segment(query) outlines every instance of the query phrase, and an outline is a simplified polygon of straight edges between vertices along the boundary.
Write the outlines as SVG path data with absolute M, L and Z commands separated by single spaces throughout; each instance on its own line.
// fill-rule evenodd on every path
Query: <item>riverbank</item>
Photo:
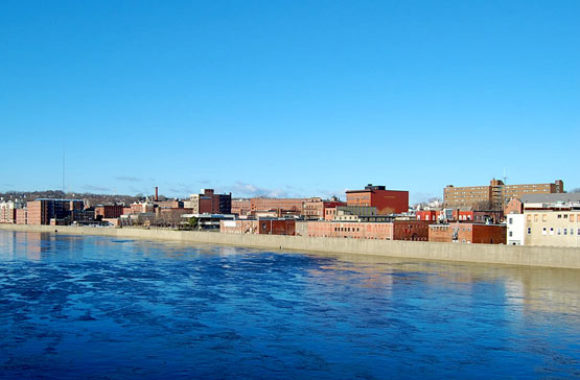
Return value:
M 223 234 L 215 232 L 183 231 L 160 229 L 125 228 L 111 228 L 56 226 L 8 225 L 0 225 L 1 230 L 54 233 L 103 236 L 132 238 L 136 239 L 177 241 L 185 243 L 200 243 L 258 248 L 272 250 L 285 250 L 342 254 L 358 254 L 411 259 L 517 265 L 576 269 L 580 269 L 580 249 L 561 247 L 538 247 L 474 244 L 467 244 L 403 241 L 346 239 L 334 238 L 316 238 L 297 236 Z

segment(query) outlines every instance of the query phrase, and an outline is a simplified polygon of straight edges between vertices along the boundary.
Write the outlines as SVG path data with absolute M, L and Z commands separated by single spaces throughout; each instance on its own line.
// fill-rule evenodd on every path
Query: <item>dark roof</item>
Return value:
M 520 199 L 523 203 L 545 203 L 568 202 L 580 202 L 580 193 L 545 193 L 543 194 L 526 194 L 521 196 Z

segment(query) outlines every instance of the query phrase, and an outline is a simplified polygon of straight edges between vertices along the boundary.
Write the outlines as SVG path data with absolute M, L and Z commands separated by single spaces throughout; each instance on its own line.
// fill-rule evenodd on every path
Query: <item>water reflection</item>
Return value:
M 578 376 L 579 358 L 577 338 L 580 330 L 579 292 L 580 276 L 573 270 L 412 261 L 368 256 L 275 253 L 241 248 L 140 241 L 102 237 L 89 237 L 0 231 L 0 377 L 53 377 L 81 376 L 158 378 L 162 377 L 349 378 L 420 377 L 424 378 L 567 377 Z

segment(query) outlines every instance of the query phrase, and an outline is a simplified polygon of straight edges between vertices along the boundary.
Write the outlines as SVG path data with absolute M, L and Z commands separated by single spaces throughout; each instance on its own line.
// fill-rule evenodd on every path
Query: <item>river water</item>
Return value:
M 0 378 L 306 378 L 349 379 L 419 378 L 423 379 L 556 378 L 580 378 L 580 271 L 570 270 L 413 261 L 384 258 L 333 256 L 209 246 L 192 247 L 179 244 L 94 237 L 0 231 Z

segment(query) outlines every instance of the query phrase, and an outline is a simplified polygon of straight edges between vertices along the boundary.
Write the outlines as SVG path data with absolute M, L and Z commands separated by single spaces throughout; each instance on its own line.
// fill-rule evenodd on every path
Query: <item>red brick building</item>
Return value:
M 100 205 L 95 207 L 95 218 L 102 218 L 100 219 L 107 218 L 105 219 L 113 218 L 117 218 L 122 215 L 123 215 L 124 209 L 125 208 L 121 205 Z
M 192 194 L 188 203 L 188 208 L 192 208 L 194 214 L 231 214 L 232 210 L 232 202 L 231 193 L 227 194 L 216 194 L 214 189 L 202 189 L 201 194 Z
M 249 215 L 251 211 L 251 200 L 249 199 L 232 199 L 231 209 L 231 213 L 233 214 L 240 215 Z
M 321 220 L 326 218 L 326 211 L 330 209 L 335 209 L 339 206 L 346 206 L 346 203 L 338 200 L 322 200 L 322 198 L 315 197 L 305 199 L 303 203 L 302 215 L 308 219 L 316 219 Z
M 282 212 L 302 213 L 304 198 L 251 198 L 250 209 L 252 213 L 263 211 L 279 210 Z
M 523 213 L 524 210 L 523 203 L 519 198 L 512 198 L 506 205 L 504 209 L 504 215 L 516 213 L 514 214 L 519 214 Z
M 439 217 L 440 211 L 438 210 L 419 210 L 417 211 L 416 212 L 416 218 L 417 220 L 430 221 L 437 221 Z
M 449 224 L 434 224 L 429 226 L 428 241 L 439 242 L 449 242 L 493 244 L 506 244 L 507 235 L 506 234 L 506 225 L 491 225 L 475 223 L 461 223 L 458 222 Z
M 155 205 L 159 207 L 160 208 L 167 208 L 171 209 L 184 208 L 184 202 L 177 199 L 171 199 L 169 200 L 159 201 L 155 201 Z
M 386 190 L 384 186 L 374 186 L 370 184 L 365 187 L 365 190 L 348 190 L 346 193 L 348 206 L 361 206 L 376 207 L 379 215 L 386 215 L 396 213 L 403 213 L 408 211 L 409 207 L 409 191 Z
M 16 209 L 15 218 L 15 220 L 16 224 L 23 225 L 28 224 L 28 210 L 26 209 Z
M 257 220 L 224 220 L 220 221 L 220 232 L 224 233 L 239 234 L 259 234 L 282 235 L 287 235 L 294 236 L 296 232 L 296 222 L 292 219 L 259 219 Z
M 84 208 L 84 204 L 82 200 L 60 199 L 38 199 L 36 200 L 27 202 L 27 224 L 34 225 L 49 225 L 51 219 L 61 220 L 71 218 L 72 212 L 75 210 L 81 210 Z
M 428 237 L 429 226 L 431 222 L 412 220 L 396 220 L 392 222 L 331 222 L 323 221 L 307 223 L 307 234 L 311 237 L 328 237 L 345 238 L 368 239 L 401 240 L 427 241 Z

